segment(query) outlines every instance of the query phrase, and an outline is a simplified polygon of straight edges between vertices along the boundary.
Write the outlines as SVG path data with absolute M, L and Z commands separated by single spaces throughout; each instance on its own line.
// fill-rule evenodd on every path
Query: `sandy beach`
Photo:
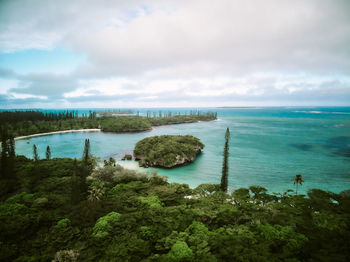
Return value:
M 99 132 L 102 130 L 100 129 L 78 129 L 74 130 L 70 130 L 56 131 L 52 132 L 40 133 L 24 136 L 15 137 L 14 139 L 17 140 L 25 139 L 33 137 L 42 136 L 57 134 L 63 133 L 80 132 Z

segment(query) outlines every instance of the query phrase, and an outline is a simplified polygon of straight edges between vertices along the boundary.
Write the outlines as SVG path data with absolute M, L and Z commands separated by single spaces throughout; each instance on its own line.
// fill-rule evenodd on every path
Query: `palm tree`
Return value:
M 294 185 L 296 185 L 296 196 L 298 192 L 298 184 L 302 185 L 302 184 L 304 181 L 301 174 L 298 174 L 294 177 L 293 182 L 294 180 Z
M 102 183 L 94 183 L 91 185 L 90 186 L 88 200 L 92 202 L 98 201 L 102 199 L 102 198 L 105 193 L 106 189 Z

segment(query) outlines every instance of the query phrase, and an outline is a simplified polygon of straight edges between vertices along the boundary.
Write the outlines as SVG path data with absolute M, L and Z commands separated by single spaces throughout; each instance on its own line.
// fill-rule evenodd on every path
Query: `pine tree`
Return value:
M 0 175 L 1 174 L 0 178 L 6 178 L 8 174 L 8 146 L 9 148 L 7 141 L 8 141 L 7 134 L 5 130 L 1 129 L 1 171 Z
M 222 174 L 220 187 L 223 192 L 227 192 L 228 184 L 228 162 L 229 150 L 229 146 L 230 132 L 228 127 L 225 134 L 225 140 L 224 155 L 222 171 Z
M 46 159 L 49 160 L 51 159 L 51 153 L 50 146 L 47 146 L 46 151 Z
M 90 143 L 89 139 L 85 139 L 85 142 L 83 155 L 82 160 L 82 164 L 81 168 L 78 169 L 79 182 L 80 190 L 80 194 L 84 194 L 85 195 L 87 193 L 88 187 L 86 183 L 86 178 L 90 173 L 92 167 L 92 163 L 90 160 Z
M 77 161 L 78 160 L 74 159 L 73 166 L 73 173 L 71 179 L 71 201 L 72 205 L 79 203 L 81 191 L 80 192 L 81 187 L 80 186 L 80 182 L 78 176 L 78 170 Z
M 14 169 L 15 167 L 15 144 L 13 136 L 10 136 L 8 140 L 8 144 L 7 148 L 8 152 L 8 175 L 10 178 L 11 179 L 16 180 Z
M 85 139 L 85 143 L 84 148 L 82 160 L 83 160 L 84 164 L 87 164 L 90 156 L 90 143 L 89 139 Z
M 33 155 L 34 161 L 38 161 L 39 159 L 38 153 L 37 152 L 37 148 L 35 144 L 33 146 Z
M 9 135 L 5 129 L 1 129 L 1 157 L 0 178 L 1 182 L 0 183 L 0 195 L 8 193 L 13 191 L 18 183 L 17 178 L 15 171 L 15 145 L 13 136 Z

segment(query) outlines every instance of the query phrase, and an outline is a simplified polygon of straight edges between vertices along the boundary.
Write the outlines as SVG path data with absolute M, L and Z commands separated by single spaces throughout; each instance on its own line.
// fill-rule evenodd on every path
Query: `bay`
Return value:
M 189 134 L 198 137 L 205 145 L 204 151 L 192 164 L 174 169 L 156 169 L 158 174 L 167 176 L 170 182 L 186 183 L 193 187 L 203 183 L 220 183 L 225 131 L 228 126 L 231 132 L 229 164 L 229 186 L 231 190 L 252 185 L 259 185 L 265 187 L 271 192 L 282 192 L 288 189 L 294 189 L 293 178 L 296 174 L 302 174 L 305 182 L 299 190 L 304 193 L 309 189 L 316 188 L 338 192 L 350 188 L 350 108 L 309 108 L 200 108 L 202 112 L 210 111 L 218 113 L 218 120 L 214 121 L 156 127 L 152 131 L 139 133 L 119 134 L 95 132 L 67 133 L 36 137 L 16 141 L 16 154 L 32 157 L 33 143 L 37 146 L 40 157 L 44 158 L 46 146 L 50 146 L 53 157 L 81 157 L 85 139 L 90 138 L 92 154 L 103 160 L 112 157 L 120 160 L 125 153 L 131 153 L 137 141 L 150 136 L 166 134 Z M 163 108 L 161 109 L 131 109 L 143 115 L 148 111 L 176 112 L 187 113 L 191 110 L 198 110 L 187 108 Z M 133 161 L 120 161 L 124 166 L 150 172 L 154 170 L 138 168 L 137 163 Z M 95 109 L 77 109 L 80 113 Z

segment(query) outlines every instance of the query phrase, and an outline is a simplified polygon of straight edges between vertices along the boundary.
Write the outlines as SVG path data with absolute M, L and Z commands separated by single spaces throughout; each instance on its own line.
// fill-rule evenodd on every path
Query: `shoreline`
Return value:
M 89 129 L 78 129 L 66 130 L 40 133 L 24 136 L 19 136 L 14 138 L 15 141 L 29 138 L 34 137 L 50 135 L 57 134 L 65 133 L 82 132 L 101 132 L 103 131 L 100 129 L 96 128 L 93 128 Z M 171 125 L 184 124 L 196 123 L 203 122 L 216 121 L 219 119 L 217 118 L 218 119 L 208 120 L 186 121 L 185 122 L 177 123 L 170 123 L 159 125 L 155 125 L 150 128 L 151 129 L 143 130 L 128 131 L 120 132 L 104 131 L 102 132 L 110 133 L 135 133 L 152 131 L 155 127 L 156 128 L 163 126 Z
M 40 133 L 24 136 L 15 137 L 14 140 L 20 140 L 29 138 L 34 137 L 50 135 L 57 134 L 65 133 L 82 132 L 99 132 L 102 130 L 100 129 L 73 129 L 71 130 L 54 131 L 52 132 Z

